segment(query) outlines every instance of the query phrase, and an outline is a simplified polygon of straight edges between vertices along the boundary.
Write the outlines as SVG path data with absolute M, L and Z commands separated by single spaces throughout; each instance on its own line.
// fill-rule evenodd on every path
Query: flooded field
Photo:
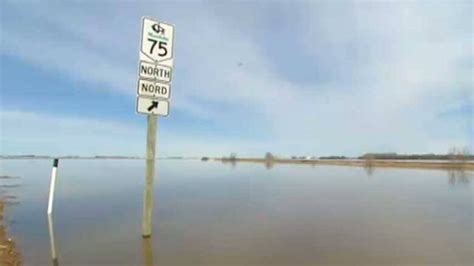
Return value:
M 472 172 L 378 168 L 370 169 L 337 166 L 283 165 L 266 166 L 262 164 L 223 164 L 218 162 L 158 160 L 154 194 L 155 200 L 153 235 L 148 241 L 141 238 L 141 223 L 144 174 L 144 162 L 139 160 L 62 160 L 59 165 L 54 215 L 49 228 L 46 213 L 51 160 L 1 160 L 0 175 L 19 177 L 11 180 L 1 179 L 0 196 L 13 198 L 15 202 L 6 207 L 5 219 L 9 235 L 14 238 L 25 265 L 52 265 L 50 229 L 54 231 L 54 248 L 58 255 L 57 265 L 436 265 L 470 265 L 474 264 L 473 199 L 473 183 Z

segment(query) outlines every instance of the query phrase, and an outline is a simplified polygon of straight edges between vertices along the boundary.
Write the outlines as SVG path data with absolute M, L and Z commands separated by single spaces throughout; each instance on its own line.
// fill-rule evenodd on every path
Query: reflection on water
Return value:
M 54 266 L 60 265 L 59 264 L 58 259 L 55 242 L 54 229 L 53 219 L 51 215 L 47 215 L 48 221 L 49 236 L 50 240 L 51 256 L 53 263 Z
M 19 188 L 22 185 L 18 184 L 2 184 L 1 183 L 0 188 L 5 189 Z
M 50 245 L 51 253 L 52 265 L 55 266 L 59 266 L 59 262 L 56 243 L 55 239 L 53 218 L 51 215 L 47 215 L 48 221 L 48 225 Z M 152 239 L 151 237 L 149 238 L 142 238 L 143 264 L 145 266 L 153 266 L 155 265 L 153 259 L 153 248 Z M 20 265 L 18 264 L 10 264 L 13 265 Z
M 153 250 L 152 239 L 151 237 L 149 238 L 144 238 L 142 241 L 143 254 L 143 258 L 144 266 L 154 266 L 153 259 Z
M 232 168 L 233 169 L 237 166 L 238 162 L 239 161 L 228 159 L 224 160 L 221 160 L 222 164 L 229 164 Z M 263 162 L 265 169 L 269 170 L 273 168 L 275 164 L 276 163 L 272 160 L 267 160 Z M 261 163 L 262 162 L 257 163 L 260 165 Z
M 275 161 L 270 160 L 266 160 L 264 164 L 266 169 L 269 170 L 273 168 L 275 163 L 273 162 Z
M 470 179 L 472 178 L 472 173 L 470 173 L 464 169 L 460 168 L 462 169 L 450 169 L 447 171 L 448 175 L 449 184 L 454 185 L 460 184 L 461 185 L 466 185 L 470 183 Z
M 156 204 L 153 213 L 153 237 L 141 240 L 141 218 L 144 178 L 143 161 L 112 160 L 66 161 L 62 162 L 56 194 L 54 219 L 44 219 L 48 193 L 50 170 L 49 161 L 0 161 L 0 167 L 15 175 L 22 176 L 23 187 L 13 190 L 23 203 L 13 208 L 12 217 L 18 221 L 11 229 L 12 235 L 17 236 L 26 265 L 52 265 L 57 265 L 59 256 L 63 265 L 157 265 L 163 266 L 186 265 L 260 265 L 265 266 L 336 265 L 472 265 L 474 258 L 472 253 L 473 187 L 468 173 L 447 172 L 455 184 L 462 183 L 467 189 L 455 189 L 447 182 L 446 172 L 441 170 L 405 169 L 376 169 L 377 178 L 366 178 L 366 174 L 373 174 L 373 168 L 342 167 L 319 165 L 313 168 L 307 166 L 282 164 L 278 166 L 244 163 L 234 168 L 216 162 L 186 161 L 157 161 L 157 175 L 154 190 Z
M 371 165 L 364 165 L 364 170 L 369 177 L 373 175 L 375 170 L 375 167 Z
M 235 168 L 237 164 L 237 161 L 235 160 L 228 159 L 226 160 L 221 160 L 222 164 L 227 164 L 231 165 L 232 168 Z

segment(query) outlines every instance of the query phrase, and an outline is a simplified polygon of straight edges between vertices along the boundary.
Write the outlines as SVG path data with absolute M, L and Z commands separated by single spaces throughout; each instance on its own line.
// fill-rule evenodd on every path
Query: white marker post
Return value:
M 147 118 L 146 170 L 145 171 L 145 181 L 143 211 L 142 236 L 146 238 L 151 236 L 152 230 L 153 189 L 153 185 L 155 170 L 155 155 L 156 139 L 157 115 L 162 116 L 167 116 L 169 112 L 169 102 L 171 90 L 171 82 L 173 66 L 173 60 L 174 26 L 151 18 L 143 17 L 142 24 L 140 44 L 136 108 L 137 113 L 146 114 Z
M 59 160 L 56 158 L 55 157 L 53 164 L 52 172 L 51 177 L 50 187 L 49 196 L 48 207 L 47 214 L 50 215 L 52 214 L 53 208 L 53 203 L 54 197 L 55 187 L 57 172 L 58 164 Z

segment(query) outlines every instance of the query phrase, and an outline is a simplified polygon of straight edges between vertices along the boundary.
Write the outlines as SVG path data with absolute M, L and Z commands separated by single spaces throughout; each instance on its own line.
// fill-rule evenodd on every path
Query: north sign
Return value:
M 168 66 L 156 64 L 144 61 L 140 61 L 139 70 L 139 78 L 156 80 L 164 82 L 171 82 L 172 68 L 168 67 Z

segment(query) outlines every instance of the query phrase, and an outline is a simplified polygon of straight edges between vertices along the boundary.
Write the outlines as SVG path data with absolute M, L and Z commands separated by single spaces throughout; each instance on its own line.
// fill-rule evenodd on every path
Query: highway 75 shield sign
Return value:
M 156 21 L 150 18 L 144 17 L 142 21 L 141 46 L 141 60 L 144 60 L 157 63 L 163 64 L 172 67 L 173 52 L 174 32 L 174 26 L 166 23 Z

